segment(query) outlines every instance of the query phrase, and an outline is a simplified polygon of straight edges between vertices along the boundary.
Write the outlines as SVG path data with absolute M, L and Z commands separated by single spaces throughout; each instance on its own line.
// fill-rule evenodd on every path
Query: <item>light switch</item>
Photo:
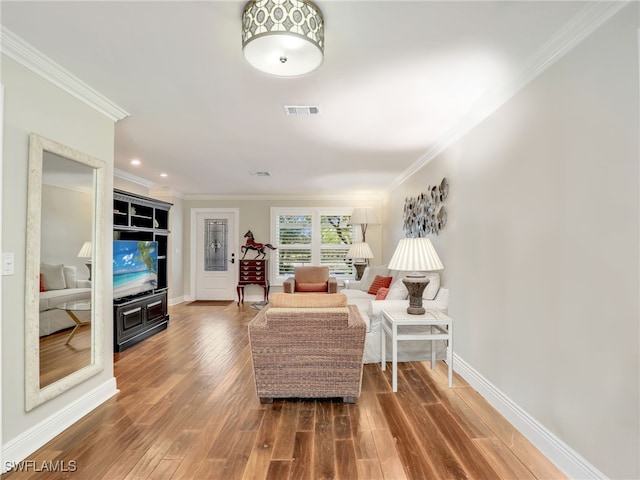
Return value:
M 14 275 L 14 252 L 2 252 L 2 276 L 9 275 Z

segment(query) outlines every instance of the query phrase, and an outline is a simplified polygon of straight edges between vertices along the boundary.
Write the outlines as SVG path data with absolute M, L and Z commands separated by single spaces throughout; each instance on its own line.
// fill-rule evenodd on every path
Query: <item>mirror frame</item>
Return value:
M 103 348 L 104 310 L 104 258 L 106 163 L 72 148 L 33 133 L 29 137 L 29 150 L 27 204 L 25 303 L 25 410 L 28 411 L 68 390 L 104 370 Z M 39 291 L 41 232 L 41 212 L 43 165 L 43 157 L 45 150 L 94 169 L 93 182 L 92 268 L 91 307 L 91 364 L 40 389 L 39 328 Z

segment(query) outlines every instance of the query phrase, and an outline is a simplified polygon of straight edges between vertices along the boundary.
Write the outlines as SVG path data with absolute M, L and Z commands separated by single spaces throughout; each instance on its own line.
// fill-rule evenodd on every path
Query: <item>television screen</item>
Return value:
M 157 242 L 151 241 L 121 240 L 113 240 L 113 280 L 114 298 L 119 298 L 149 291 L 157 288 L 157 277 L 158 263 L 157 256 L 158 246 Z

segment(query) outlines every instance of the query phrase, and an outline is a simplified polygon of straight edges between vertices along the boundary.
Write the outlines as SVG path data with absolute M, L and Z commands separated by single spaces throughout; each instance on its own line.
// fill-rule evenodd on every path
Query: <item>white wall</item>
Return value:
M 497 388 L 609 478 L 640 478 L 639 259 L 639 124 L 638 5 L 635 1 L 526 87 L 480 125 L 391 192 L 384 206 L 389 228 L 383 238 L 384 254 L 388 259 L 402 233 L 402 206 L 406 196 L 416 195 L 446 176 L 450 179 L 449 224 L 433 241 L 445 265 L 445 283 L 451 287 L 450 313 L 456 324 L 455 352 Z
M 42 78 L 2 55 L 2 82 L 5 87 L 4 145 L 2 218 L 3 250 L 15 253 L 15 275 L 4 277 L 2 287 L 2 394 L 3 442 L 7 443 L 50 418 L 66 407 L 95 389 L 113 380 L 113 361 L 112 298 L 109 291 L 104 292 L 105 309 L 104 343 L 103 347 L 105 368 L 102 372 L 74 388 L 26 413 L 24 397 L 25 385 L 24 311 L 26 214 L 27 190 L 28 134 L 34 132 L 103 160 L 107 163 L 107 193 L 112 187 L 114 122 Z M 103 266 L 106 278 L 110 278 L 111 272 L 110 250 L 112 207 L 108 197 L 105 211 L 105 242 L 107 253 Z
M 89 271 L 86 265 L 87 259 L 76 257 L 85 241 L 91 241 L 92 235 L 92 196 L 88 193 L 43 184 L 42 193 L 41 226 L 42 230 L 41 255 L 41 262 L 51 264 L 62 264 L 76 267 L 78 279 L 88 279 Z

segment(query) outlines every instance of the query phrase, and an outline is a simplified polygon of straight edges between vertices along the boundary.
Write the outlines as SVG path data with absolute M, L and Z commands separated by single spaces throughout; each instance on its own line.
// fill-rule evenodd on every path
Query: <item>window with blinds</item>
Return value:
M 345 259 L 353 239 L 353 226 L 348 225 L 352 209 L 332 209 L 310 208 L 302 209 L 280 208 L 273 207 L 272 212 L 272 222 L 274 226 L 272 242 L 278 249 L 271 254 L 276 258 L 272 265 L 275 270 L 275 277 L 279 280 L 283 280 L 293 275 L 295 267 L 309 265 L 318 265 L 329 266 L 331 276 L 352 276 L 352 259 Z
M 346 275 L 350 275 L 352 271 L 351 259 L 345 259 L 352 241 L 353 226 L 347 225 L 351 216 L 343 215 L 320 215 L 320 265 L 329 267 L 331 273 L 337 276 Z
M 277 275 L 288 276 L 292 275 L 296 266 L 309 265 L 312 261 L 312 215 L 285 215 L 277 215 L 276 233 L 277 235 L 276 245 L 277 261 Z

